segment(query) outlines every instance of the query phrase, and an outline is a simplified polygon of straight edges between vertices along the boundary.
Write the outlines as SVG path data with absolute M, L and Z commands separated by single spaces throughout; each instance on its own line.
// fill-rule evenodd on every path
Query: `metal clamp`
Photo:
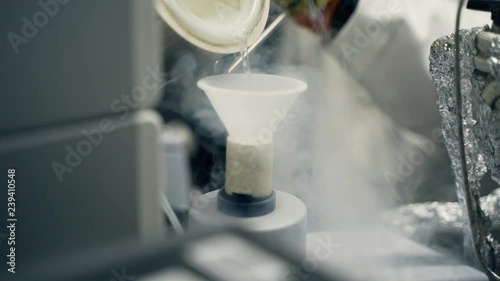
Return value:
M 482 97 L 485 103 L 489 105 L 493 109 L 500 110 L 500 35 L 496 33 L 487 31 L 481 31 L 476 37 L 476 47 L 478 51 L 478 55 L 474 57 L 474 64 L 477 70 L 489 74 L 494 81 L 487 85 L 482 94 Z

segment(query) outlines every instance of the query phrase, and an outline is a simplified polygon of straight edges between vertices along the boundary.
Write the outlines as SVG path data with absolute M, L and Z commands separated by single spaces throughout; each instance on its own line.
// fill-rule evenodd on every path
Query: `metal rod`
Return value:
M 232 73 L 243 61 L 250 54 L 267 39 L 272 32 L 279 26 L 283 23 L 287 16 L 287 15 L 286 11 L 277 17 L 264 31 L 258 39 L 249 47 L 247 52 L 243 54 L 235 60 L 235 62 L 230 66 L 226 72 L 226 74 Z

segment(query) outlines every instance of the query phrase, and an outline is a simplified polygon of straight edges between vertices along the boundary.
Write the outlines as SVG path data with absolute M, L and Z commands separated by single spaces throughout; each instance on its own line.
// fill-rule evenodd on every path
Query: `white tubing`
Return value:
M 163 193 L 159 192 L 160 199 L 160 203 L 163 210 L 167 216 L 173 227 L 173 228 L 177 235 L 184 235 L 184 231 L 181 224 L 176 215 L 170 204 Z

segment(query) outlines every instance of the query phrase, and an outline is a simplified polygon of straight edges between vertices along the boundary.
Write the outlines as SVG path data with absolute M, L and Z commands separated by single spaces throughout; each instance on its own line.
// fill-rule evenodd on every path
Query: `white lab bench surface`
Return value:
M 372 231 L 346 232 L 325 232 L 308 234 L 307 243 L 308 252 L 304 267 L 312 269 L 316 266 L 326 271 L 343 269 L 351 278 L 357 280 L 406 281 L 443 281 L 448 280 L 459 281 L 488 281 L 487 275 L 451 257 L 446 256 L 434 250 L 387 230 L 374 230 Z

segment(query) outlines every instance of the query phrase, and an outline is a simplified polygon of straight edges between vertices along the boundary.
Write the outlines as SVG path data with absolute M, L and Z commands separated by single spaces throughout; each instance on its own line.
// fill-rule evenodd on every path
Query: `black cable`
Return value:
M 456 104 L 457 108 L 456 110 L 458 126 L 458 135 L 461 164 L 461 170 L 463 182 L 464 192 L 466 199 L 466 205 L 471 232 L 473 239 L 475 251 L 478 259 L 487 272 L 490 277 L 496 280 L 500 280 L 500 276 L 491 269 L 485 261 L 480 249 L 481 245 L 479 241 L 481 236 L 477 228 L 477 219 L 475 216 L 475 211 L 472 205 L 472 196 L 470 193 L 470 189 L 466 158 L 464 134 L 462 105 L 461 82 L 460 55 L 460 25 L 462 12 L 462 8 L 465 4 L 465 0 L 460 0 L 456 18 L 455 35 L 455 75 L 456 97 Z

